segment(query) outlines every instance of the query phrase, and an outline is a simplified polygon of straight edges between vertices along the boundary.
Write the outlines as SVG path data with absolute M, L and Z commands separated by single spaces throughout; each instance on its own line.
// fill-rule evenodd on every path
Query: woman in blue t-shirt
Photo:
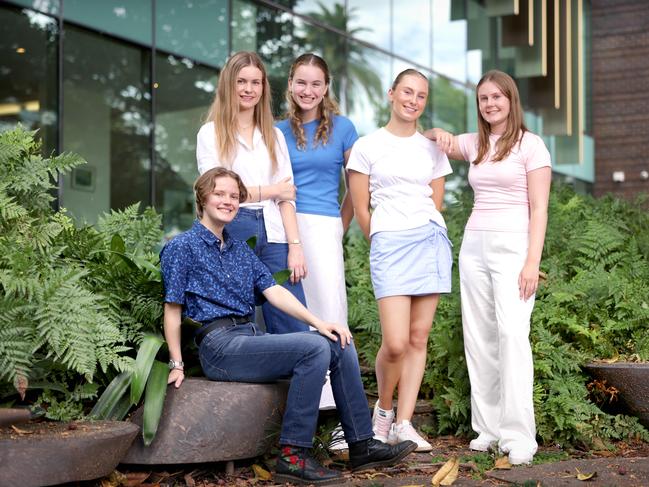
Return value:
M 353 215 L 351 201 L 346 193 L 341 206 L 338 199 L 341 177 L 352 146 L 358 137 L 355 127 L 350 120 L 341 115 L 331 93 L 331 80 L 328 66 L 322 57 L 309 53 L 299 56 L 291 66 L 286 94 L 288 108 L 286 119 L 276 124 L 286 137 L 297 192 L 296 203 L 298 227 L 306 263 L 310 273 L 302 280 L 308 309 L 324 320 L 347 325 L 347 306 L 342 242 L 342 238 L 349 225 Z M 330 387 L 324 387 L 320 407 L 324 409 L 335 407 Z

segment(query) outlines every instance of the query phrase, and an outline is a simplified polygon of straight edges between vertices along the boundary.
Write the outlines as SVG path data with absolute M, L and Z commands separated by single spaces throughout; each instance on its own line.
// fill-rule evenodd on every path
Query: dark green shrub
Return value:
M 610 197 L 599 199 L 575 194 L 570 188 L 553 188 L 550 201 L 549 218 L 542 269 L 549 276 L 539 290 L 532 320 L 531 338 L 535 363 L 535 383 L 534 396 L 538 434 L 543 442 L 589 446 L 599 440 L 639 437 L 649 440 L 649 434 L 633 417 L 606 415 L 590 400 L 586 385 L 589 380 L 581 366 L 592 360 L 606 358 L 616 359 L 649 360 L 649 336 L 646 332 L 649 324 L 649 219 L 640 201 L 633 204 Z M 429 342 L 428 363 L 420 394 L 422 398 L 430 398 L 435 409 L 440 433 L 470 433 L 470 387 L 464 358 L 457 261 L 463 230 L 472 205 L 472 195 L 467 190 L 445 212 L 449 235 L 454 245 L 453 292 L 441 298 Z M 366 365 L 372 366 L 380 343 L 380 328 L 369 276 L 368 245 L 359 234 L 351 234 L 346 241 L 346 264 L 349 304 L 349 321 L 360 356 Z

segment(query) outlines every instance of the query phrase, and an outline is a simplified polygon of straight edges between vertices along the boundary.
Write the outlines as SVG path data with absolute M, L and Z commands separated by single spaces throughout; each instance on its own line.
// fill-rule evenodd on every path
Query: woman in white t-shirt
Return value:
M 374 409 L 373 422 L 375 438 L 392 443 L 405 440 L 416 441 L 418 451 L 430 451 L 432 446 L 416 432 L 410 423 L 426 365 L 427 343 L 440 293 L 450 292 L 452 256 L 444 220 L 439 211 L 443 201 L 445 176 L 452 172 L 447 157 L 429 140 L 417 131 L 417 121 L 425 109 L 429 86 L 426 76 L 413 69 L 407 69 L 397 76 L 388 94 L 391 105 L 391 119 L 385 127 L 359 139 L 353 147 L 347 166 L 355 216 L 363 232 L 370 241 L 370 267 L 375 296 L 378 304 L 382 333 L 382 343 L 376 359 L 376 369 L 379 397 Z M 393 393 L 398 387 L 398 400 L 396 416 L 392 408 Z
M 208 116 L 209 122 L 203 125 L 198 132 L 196 153 L 199 174 L 218 166 L 230 168 L 240 176 L 247 188 L 249 196 L 232 222 L 225 227 L 229 236 L 241 240 L 256 237 L 255 253 L 272 273 L 289 268 L 292 276 L 283 285 L 304 305 L 305 297 L 301 282 L 307 271 L 298 231 L 294 202 L 296 193 L 287 147 L 283 133 L 273 126 L 270 88 L 263 62 L 256 53 L 242 51 L 232 55 L 221 72 L 214 101 Z M 308 330 L 309 326 L 265 302 L 262 307 L 265 325 L 268 333 L 285 333 Z
M 547 210 L 551 178 L 551 164 L 550 155 L 541 138 L 527 130 L 523 121 L 523 112 L 516 84 L 510 76 L 500 71 L 486 72 L 477 86 L 478 132 L 454 136 L 440 129 L 432 129 L 426 133 L 453 159 L 471 161 L 468 178 L 474 192 L 474 207 L 466 226 L 459 258 L 464 345 L 471 386 L 472 427 L 479 435 L 469 444 L 473 450 L 486 451 L 496 442 L 501 451 L 508 452 L 510 464 L 530 463 L 537 449 L 533 401 L 533 367 L 531 347 L 529 341 L 530 321 L 539 275 L 539 269 L 547 221 Z

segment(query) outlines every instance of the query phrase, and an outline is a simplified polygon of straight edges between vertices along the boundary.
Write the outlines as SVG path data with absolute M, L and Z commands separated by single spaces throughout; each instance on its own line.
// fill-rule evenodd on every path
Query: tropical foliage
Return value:
M 132 369 L 134 352 L 144 333 L 159 330 L 161 314 L 161 283 L 155 250 L 162 238 L 159 216 L 151 209 L 140 212 L 136 206 L 102 215 L 97 226 L 76 226 L 65 210 L 56 211 L 52 208 L 58 175 L 86 162 L 77 156 L 66 154 L 51 158 L 43 158 L 33 133 L 19 129 L 0 134 L 0 395 L 3 403 L 13 403 L 20 397 L 41 405 L 51 419 L 68 419 L 82 416 L 98 391 L 118 374 Z
M 633 417 L 607 415 L 591 400 L 587 386 L 590 379 L 582 370 L 582 365 L 596 359 L 649 360 L 649 338 L 646 332 L 649 325 L 649 218 L 640 201 L 632 204 L 609 197 L 598 199 L 575 194 L 570 188 L 553 189 L 550 202 L 550 218 L 542 265 L 547 278 L 540 288 L 532 321 L 531 338 L 535 363 L 535 385 L 534 396 L 538 433 L 544 442 L 591 447 L 612 439 L 639 437 L 649 440 L 649 434 Z M 469 383 L 464 358 L 457 267 L 457 256 L 461 244 L 463 228 L 471 208 L 471 195 L 466 192 L 445 213 L 450 238 L 455 244 L 453 292 L 441 299 L 429 341 L 428 364 L 421 391 L 422 397 L 430 399 L 436 411 L 438 432 L 470 433 Z M 380 343 L 380 327 L 369 275 L 367 242 L 357 233 L 349 236 L 345 245 L 350 318 L 361 360 L 372 366 Z

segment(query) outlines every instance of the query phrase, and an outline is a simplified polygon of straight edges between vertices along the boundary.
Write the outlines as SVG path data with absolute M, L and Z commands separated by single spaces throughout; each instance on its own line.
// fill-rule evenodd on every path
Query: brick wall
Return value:
M 597 196 L 611 192 L 629 198 L 640 192 L 649 192 L 649 179 L 642 179 L 641 171 L 649 171 L 649 0 L 591 0 L 592 74 L 592 126 L 595 143 L 595 181 L 593 192 Z M 620 183 L 613 181 L 613 171 L 624 171 L 625 181 Z

